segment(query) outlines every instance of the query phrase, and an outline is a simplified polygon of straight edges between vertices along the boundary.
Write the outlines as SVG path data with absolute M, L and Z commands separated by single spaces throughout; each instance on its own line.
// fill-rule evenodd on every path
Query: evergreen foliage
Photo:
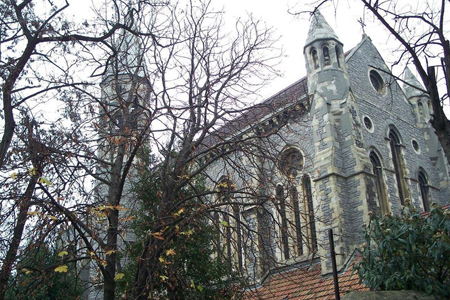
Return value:
M 422 291 L 438 297 L 450 298 L 450 210 L 434 205 L 429 213 L 421 213 L 407 202 L 402 216 L 395 216 L 387 215 L 383 217 L 372 215 L 370 223 L 365 229 L 365 236 L 366 242 L 363 246 L 362 261 L 358 264 L 357 269 L 361 280 L 373 290 L 379 289 L 384 290 L 411 290 Z
M 65 258 L 55 250 L 41 243 L 32 245 L 29 251 L 19 259 L 17 268 L 18 272 L 10 280 L 11 284 L 5 296 L 7 300 L 28 299 L 45 300 L 80 299 L 82 292 L 82 286 L 76 273 L 76 262 L 65 262 Z M 64 271 L 54 271 L 62 264 L 67 267 Z
M 219 231 L 209 220 L 206 212 L 199 210 L 202 200 L 196 195 L 207 193 L 203 182 L 197 180 L 192 185 L 179 192 L 178 199 L 189 199 L 180 206 L 172 219 L 166 219 L 168 227 L 163 231 L 172 231 L 163 250 L 158 259 L 157 270 L 153 270 L 150 283 L 153 294 L 169 299 L 229 299 L 236 295 L 239 286 L 234 284 L 237 280 L 237 276 L 228 274 L 226 262 L 220 260 L 216 257 L 213 241 L 217 241 Z M 127 300 L 132 293 L 130 289 L 136 272 L 137 262 L 144 248 L 149 235 L 157 236 L 153 229 L 153 225 L 158 219 L 157 214 L 161 192 L 159 183 L 158 172 L 150 167 L 155 164 L 155 158 L 150 156 L 149 160 L 143 163 L 144 167 L 140 170 L 137 182 L 133 185 L 138 198 L 138 205 L 139 209 L 133 222 L 133 231 L 137 239 L 129 248 L 128 258 L 132 263 L 125 268 L 123 280 L 117 281 L 118 291 Z

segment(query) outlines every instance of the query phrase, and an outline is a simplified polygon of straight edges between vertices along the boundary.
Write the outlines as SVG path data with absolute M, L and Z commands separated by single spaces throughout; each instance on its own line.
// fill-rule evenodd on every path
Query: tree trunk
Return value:
M 122 188 L 125 177 L 121 175 L 125 154 L 125 145 L 118 145 L 117 152 L 117 156 L 111 170 L 111 176 L 109 180 L 108 193 L 108 205 L 111 207 L 107 209 L 108 220 L 107 243 L 105 251 L 106 259 L 105 257 L 106 263 L 104 278 L 104 300 L 115 300 L 115 281 L 114 279 L 116 271 L 118 244 L 117 246 L 118 235 L 119 211 L 117 208 L 120 204 L 123 191 Z
M 17 255 L 17 251 L 20 244 L 27 219 L 27 216 L 30 205 L 31 199 L 34 192 L 39 175 L 33 175 L 30 180 L 24 195 L 22 199 L 19 202 L 19 212 L 16 225 L 14 229 L 13 237 L 4 261 L 3 260 L 3 264 L 0 275 L 0 300 L 4 300 L 8 282 L 9 278 L 11 274 L 12 268 L 16 260 Z
M 426 83 L 426 87 L 430 97 L 433 110 L 433 118 L 431 122 L 440 143 L 443 149 L 448 162 L 450 162 L 450 122 L 447 118 L 444 112 L 439 96 L 437 86 L 435 71 L 435 67 L 428 67 L 427 74 L 428 72 L 428 82 Z
M 107 234 L 107 239 L 106 258 L 106 264 L 104 278 L 104 300 L 115 300 L 115 283 L 114 279 L 116 270 L 117 249 L 118 223 L 119 215 L 119 211 L 115 209 L 108 212 L 109 226 Z

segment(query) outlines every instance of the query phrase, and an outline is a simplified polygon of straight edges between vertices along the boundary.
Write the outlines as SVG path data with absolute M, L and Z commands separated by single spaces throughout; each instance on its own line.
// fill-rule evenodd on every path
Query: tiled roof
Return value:
M 281 273 L 270 276 L 260 287 L 245 292 L 244 299 L 247 300 L 267 299 L 274 300 L 292 300 L 321 299 L 335 299 L 333 278 L 332 274 L 323 276 L 321 273 L 321 267 L 319 262 L 311 267 L 300 268 L 286 272 Z M 351 291 L 369 291 L 368 287 L 359 283 L 359 276 L 355 271 L 352 275 L 353 269 L 353 263 L 347 269 L 339 273 L 338 278 L 340 293 L 341 296 Z
M 203 146 L 209 146 L 224 140 L 226 138 L 243 130 L 249 126 L 255 125 L 265 117 L 291 104 L 293 104 L 301 100 L 306 100 L 305 98 L 307 94 L 307 77 L 302 78 L 263 102 L 252 107 L 247 110 L 238 117 L 230 121 L 225 125 L 211 133 L 203 141 Z
M 281 109 L 293 104 L 300 102 L 305 102 L 309 101 L 308 96 L 307 76 L 305 76 L 264 101 L 249 108 L 236 118 L 229 121 L 224 125 L 219 128 L 215 129 L 205 137 L 200 148 L 206 147 L 207 148 L 214 144 L 222 142 L 231 136 L 239 133 L 248 128 L 257 124 L 266 117 L 271 115 Z M 344 57 L 347 57 L 356 47 L 344 53 Z

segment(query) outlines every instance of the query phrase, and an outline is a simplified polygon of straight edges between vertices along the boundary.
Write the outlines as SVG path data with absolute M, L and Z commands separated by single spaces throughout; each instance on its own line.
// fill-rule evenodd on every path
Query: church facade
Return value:
M 423 211 L 429 210 L 432 204 L 446 205 L 450 198 L 450 182 L 447 162 L 430 122 L 431 115 L 429 99 L 415 87 L 423 87 L 408 69 L 402 82 L 393 77 L 380 54 L 366 35 L 357 46 L 345 53 L 339 38 L 320 13 L 316 12 L 312 18 L 310 30 L 304 47 L 307 75 L 257 106 L 251 108 L 242 115 L 205 139 L 204 146 L 214 150 L 206 151 L 205 161 L 215 161 L 206 170 L 206 186 L 214 190 L 211 216 L 217 223 L 222 234 L 214 243 L 218 251 L 217 255 L 227 260 L 230 273 L 237 270 L 246 275 L 261 299 L 274 299 L 276 294 L 265 286 L 268 282 L 279 282 L 282 290 L 276 299 L 293 299 L 292 295 L 312 288 L 299 285 L 316 276 L 315 288 L 324 289 L 323 280 L 332 270 L 328 231 L 333 230 L 338 271 L 344 272 L 355 252 L 363 242 L 363 225 L 368 222 L 371 214 L 383 215 L 388 214 L 401 215 L 404 206 L 408 201 Z M 134 76 L 105 77 L 102 85 L 103 97 L 113 104 L 118 94 L 129 104 L 124 113 L 112 112 L 117 120 L 116 128 L 124 128 L 124 124 L 139 126 L 136 117 L 139 100 L 131 91 L 139 90 L 138 97 L 146 100 L 150 88 L 144 80 L 140 68 L 133 68 Z M 90 288 L 84 296 L 88 299 L 102 299 L 101 290 L 99 286 Z M 95 277 L 95 265 L 91 264 L 85 270 L 88 283 Z M 115 151 L 107 144 L 99 154 L 110 160 L 106 155 Z M 290 291 L 285 283 L 291 279 L 296 288 Z M 110 191 L 100 190 L 99 195 L 115 194 Z M 135 239 L 130 231 L 129 242 Z M 221 158 L 213 159 L 220 153 Z M 301 270 L 301 275 L 293 272 Z
M 237 267 L 254 276 L 256 283 L 264 285 L 275 269 L 291 270 L 312 261 L 320 261 L 320 272 L 323 276 L 332 272 L 327 230 L 333 229 L 338 271 L 345 268 L 355 251 L 363 242 L 363 225 L 368 222 L 371 214 L 383 215 L 387 214 L 400 215 L 405 204 L 411 203 L 420 210 L 428 211 L 433 203 L 444 206 L 450 199 L 448 164 L 430 122 L 432 114 L 429 99 L 416 88 L 422 86 L 410 71 L 406 69 L 404 81 L 394 77 L 369 37 L 365 36 L 357 46 L 346 54 L 338 37 L 319 11 L 313 17 L 304 50 L 308 77 L 301 79 L 229 124 L 229 141 L 237 136 L 242 139 L 260 136 L 259 145 L 247 147 L 259 153 L 258 158 L 252 158 L 252 151 L 239 150 L 233 158 L 220 160 L 209 169 L 210 186 L 232 188 L 236 202 L 245 205 L 231 207 L 227 216 L 214 216 L 220 221 L 222 217 L 228 226 L 222 230 L 225 238 L 219 241 L 220 255 L 227 256 Z M 252 203 L 244 193 L 252 188 L 261 200 Z M 237 163 L 250 171 L 244 176 L 232 164 Z M 259 233 L 259 237 L 252 240 L 252 232 Z M 234 241 L 236 250 L 231 249 L 230 241 Z

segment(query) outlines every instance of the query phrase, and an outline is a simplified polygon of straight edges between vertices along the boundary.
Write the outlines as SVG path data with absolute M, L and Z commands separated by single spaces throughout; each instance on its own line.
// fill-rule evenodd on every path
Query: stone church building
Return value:
M 259 149 L 265 149 L 276 161 L 265 158 L 252 159 L 249 155 L 236 155 L 233 159 L 217 162 L 209 171 L 212 185 L 217 187 L 230 186 L 236 191 L 233 195 L 245 203 L 246 199 L 238 193 L 259 182 L 258 193 L 266 200 L 258 207 L 249 204 L 240 208 L 230 208 L 229 216 L 220 217 L 230 224 L 223 232 L 228 238 L 218 242 L 222 247 L 222 255 L 228 256 L 232 264 L 253 276 L 255 285 L 248 293 L 256 299 L 322 299 L 333 298 L 328 228 L 333 230 L 337 265 L 344 282 L 350 282 L 351 270 L 344 274 L 354 257 L 355 251 L 363 242 L 363 224 L 368 222 L 370 214 L 389 214 L 400 215 L 407 200 L 424 212 L 428 210 L 433 202 L 443 206 L 450 200 L 448 164 L 430 122 L 432 113 L 429 99 L 415 87 L 423 87 L 407 68 L 403 80 L 395 79 L 378 51 L 369 37 L 364 36 L 359 44 L 346 53 L 339 38 L 318 11 L 313 17 L 304 49 L 307 75 L 229 124 L 228 138 L 258 135 L 264 137 Z M 229 161 L 236 161 L 252 170 L 247 175 L 238 174 Z M 251 241 L 252 232 L 262 232 L 259 238 Z M 230 240 L 237 244 L 238 250 L 230 249 Z M 357 278 L 346 289 L 356 288 Z
M 432 114 L 430 100 L 415 87 L 423 87 L 407 68 L 403 81 L 395 79 L 370 38 L 366 36 L 352 50 L 345 52 L 339 38 L 320 13 L 316 12 L 312 19 L 304 50 L 307 72 L 306 76 L 243 114 L 207 138 L 203 146 L 224 150 L 237 139 L 242 147 L 212 164 L 207 171 L 207 185 L 220 192 L 211 199 L 231 203 L 227 215 L 219 211 L 211 217 L 216 218 L 223 235 L 215 242 L 219 255 L 227 260 L 231 271 L 238 269 L 247 275 L 252 285 L 244 294 L 252 299 L 334 299 L 328 230 L 333 229 L 337 265 L 343 290 L 361 289 L 356 275 L 350 270 L 356 251 L 363 242 L 363 225 L 369 221 L 369 215 L 401 214 L 407 200 L 423 211 L 429 210 L 432 203 L 446 205 L 450 198 L 450 182 L 447 162 L 430 122 Z M 101 291 L 92 289 L 86 293 L 88 299 L 101 299 Z M 104 92 L 112 89 L 106 77 L 102 84 Z M 222 143 L 225 147 L 217 147 L 217 143 Z M 133 80 L 125 78 L 130 85 Z

